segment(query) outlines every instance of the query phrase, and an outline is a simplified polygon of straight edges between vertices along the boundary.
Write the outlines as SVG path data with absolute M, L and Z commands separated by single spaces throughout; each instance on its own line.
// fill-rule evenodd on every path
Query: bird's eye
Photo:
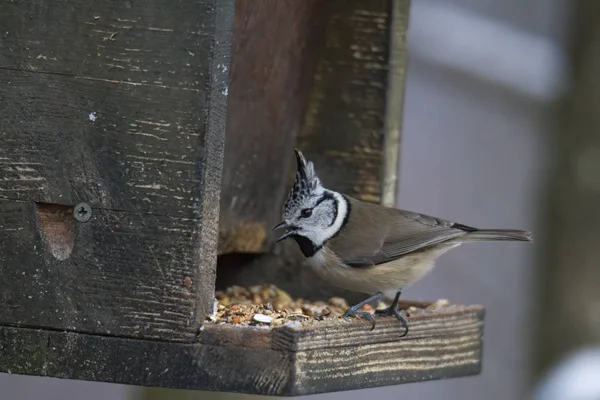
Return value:
M 306 208 L 308 209 L 303 209 L 301 212 L 301 217 L 304 218 L 309 218 L 312 214 L 312 209 L 310 208 Z

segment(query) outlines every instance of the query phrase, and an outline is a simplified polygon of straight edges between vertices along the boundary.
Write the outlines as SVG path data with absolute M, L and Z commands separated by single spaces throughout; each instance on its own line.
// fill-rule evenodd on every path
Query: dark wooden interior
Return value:
M 383 153 L 390 39 L 392 22 L 390 1 L 384 0 L 365 2 L 360 0 L 332 1 L 311 0 L 274 7 L 270 1 L 238 0 L 236 4 L 228 120 L 222 189 L 217 288 L 221 289 L 234 284 L 274 283 L 298 297 L 316 299 L 338 295 L 358 301 L 362 295 L 341 290 L 321 281 L 312 271 L 301 266 L 303 258 L 293 243 L 275 244 L 271 228 L 280 221 L 283 203 L 294 177 L 295 169 L 294 146 L 299 147 L 314 164 L 323 182 L 329 187 L 366 201 L 381 202 L 383 175 Z M 404 2 L 401 19 L 404 24 L 395 28 L 405 31 L 408 3 Z M 263 23 L 271 18 L 279 22 L 271 24 Z

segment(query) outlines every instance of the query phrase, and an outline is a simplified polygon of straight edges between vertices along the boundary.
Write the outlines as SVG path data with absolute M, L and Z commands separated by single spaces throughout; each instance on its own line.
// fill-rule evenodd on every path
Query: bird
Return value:
M 407 336 L 409 329 L 408 322 L 398 309 L 398 303 L 403 289 L 425 276 L 434 268 L 437 258 L 449 250 L 467 242 L 490 241 L 511 241 L 534 242 L 529 231 L 510 229 L 480 229 L 424 214 L 362 201 L 345 194 L 324 187 L 316 172 L 313 162 L 307 160 L 299 149 L 294 148 L 297 167 L 294 183 L 288 193 L 283 205 L 282 220 L 273 230 L 286 229 L 276 242 L 292 237 L 310 266 L 320 278 L 337 287 L 371 296 L 363 301 L 348 308 L 342 318 L 355 317 L 371 321 L 371 332 L 376 326 L 375 316 L 367 311 L 359 311 L 363 306 L 377 302 L 385 295 L 394 296 L 391 305 L 384 310 L 376 309 L 375 315 L 395 316 L 405 329 L 401 337 Z

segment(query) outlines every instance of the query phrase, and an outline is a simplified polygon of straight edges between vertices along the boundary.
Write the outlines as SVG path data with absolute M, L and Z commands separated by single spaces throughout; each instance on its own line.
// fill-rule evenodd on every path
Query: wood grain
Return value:
M 369 321 L 355 321 L 351 323 L 342 319 L 329 323 L 319 322 L 304 328 L 291 328 L 283 326 L 279 329 L 275 329 L 271 340 L 273 349 L 296 351 L 302 351 L 351 346 L 356 343 L 367 344 L 374 344 L 398 341 L 403 329 L 396 317 L 378 317 L 376 330 L 370 331 L 371 326 Z M 481 329 L 482 309 L 477 306 L 441 309 L 437 311 L 423 311 L 411 314 L 409 319 L 410 329 L 409 335 L 401 341 L 418 340 L 423 338 L 477 335 Z
M 19 0 L 1 3 L 0 16 L 3 32 L 0 44 L 0 68 L 6 68 L 66 75 L 98 80 L 102 79 L 120 81 L 136 84 L 151 85 L 204 91 L 209 74 L 211 59 L 210 53 L 213 42 L 215 11 L 220 1 L 193 0 L 185 1 L 159 0 L 129 0 L 125 2 L 69 0 L 61 0 L 51 3 L 40 3 Z
M 3 95 L 0 99 L 0 137 L 3 144 L 0 148 L 0 168 L 4 177 L 0 182 L 0 195 L 6 198 L 60 204 L 75 204 L 84 200 L 92 206 L 127 211 L 136 211 L 193 218 L 200 218 L 203 189 L 202 170 L 199 158 L 206 146 L 202 122 L 207 103 L 205 94 L 201 92 L 68 77 L 57 75 L 4 70 L 0 77 Z M 88 117 L 93 111 L 97 120 L 91 122 Z
M 314 82 L 304 123 L 298 138 L 298 146 L 304 153 L 306 157 L 314 162 L 316 169 L 326 186 L 366 201 L 379 202 L 381 198 L 383 157 L 384 127 L 388 73 L 390 30 L 390 6 L 387 0 L 364 1 L 360 0 L 333 0 L 326 2 L 330 16 L 326 29 L 326 43 L 320 55 Z
M 204 324 L 201 332 L 198 337 L 200 343 L 204 344 L 213 345 L 233 347 L 256 348 L 270 349 L 272 340 L 272 330 L 267 328 L 261 329 L 240 329 L 240 327 L 231 325 L 216 325 L 209 323 Z
M 452 349 L 441 353 L 436 350 L 431 350 L 431 344 L 423 341 L 404 346 L 393 343 L 382 345 L 367 345 L 351 349 L 335 348 L 328 351 L 320 350 L 296 353 L 296 360 L 293 371 L 294 381 L 293 395 L 303 395 L 362 389 L 408 383 L 445 379 L 462 376 L 476 375 L 481 372 L 481 349 L 477 343 L 478 338 L 473 337 L 469 343 L 451 342 Z
M 273 347 L 278 348 L 283 345 L 295 351 L 294 378 L 294 395 L 302 395 L 359 389 L 480 374 L 482 360 L 483 308 L 476 306 L 412 314 L 409 320 L 411 328 L 407 337 L 400 339 L 401 328 L 396 318 L 380 318 L 374 331 L 370 331 L 369 322 L 338 323 L 328 327 L 316 325 L 307 329 L 298 329 L 293 336 L 286 332 L 286 341 L 281 340 L 282 328 L 272 339 Z
M 384 131 L 382 185 L 381 204 L 388 207 L 395 207 L 398 194 L 398 181 L 400 162 L 400 156 L 404 108 L 404 100 L 407 64 L 407 35 L 409 20 L 410 0 L 393 0 L 390 6 L 390 40 L 389 45 L 387 87 L 386 107 L 384 123 Z
M 40 331 L 23 328 L 0 327 L 0 371 L 70 379 L 183 389 L 258 393 L 268 395 L 280 395 L 285 393 L 291 369 L 291 360 L 288 354 L 276 351 L 201 345 L 100 336 L 63 332 Z M 19 348 L 12 347 L 15 342 L 20 344 Z M 31 360 L 29 365 L 22 360 Z
M 74 245 L 69 257 L 64 259 L 55 257 L 41 233 L 35 205 L 29 202 L 0 200 L 0 218 L 3 228 L 0 232 L 0 285 L 4 305 L 0 309 L 0 320 L 4 324 L 41 328 L 46 327 L 63 330 L 134 337 L 159 338 L 166 340 L 193 340 L 198 327 L 194 319 L 197 312 L 201 321 L 209 311 L 202 307 L 196 308 L 196 295 L 210 288 L 210 277 L 197 266 L 203 261 L 198 259 L 196 248 L 201 245 L 195 220 L 172 217 L 94 209 L 92 219 L 86 223 L 79 223 L 70 216 L 74 229 Z M 186 277 L 192 282 L 189 288 L 185 285 Z
M 282 204 L 287 193 L 288 173 L 293 166 L 291 162 L 294 158 L 293 148 L 303 120 L 317 60 L 317 50 L 322 46 L 324 21 L 327 17 L 324 0 L 284 1 L 260 0 L 236 0 L 231 78 L 228 106 L 233 111 L 228 114 L 222 190 L 219 253 L 241 252 L 252 253 L 265 251 L 270 243 L 270 229 L 280 221 Z
M 19 1 L 2 4 L 0 15 L 5 36 L 0 44 L 0 84 L 3 88 L 0 105 L 0 171 L 5 178 L 0 181 L 0 197 L 72 205 L 83 200 L 96 207 L 201 218 L 210 187 L 216 185 L 219 191 L 220 182 L 206 182 L 205 177 L 215 168 L 221 173 L 224 120 L 215 126 L 213 120 L 225 118 L 232 8 L 226 12 L 218 11 L 224 6 L 233 7 L 233 0 L 215 0 L 177 1 L 153 0 L 122 2 L 61 2 L 64 6 Z M 140 67 L 139 71 L 132 67 L 118 68 L 107 66 L 106 60 L 120 57 Z M 220 19 L 229 12 L 228 22 Z
M 325 28 L 324 46 L 318 54 L 315 75 L 303 124 L 296 143 L 315 164 L 317 171 L 326 186 L 368 201 L 389 203 L 395 196 L 395 183 L 388 185 L 386 199 L 381 198 L 384 176 L 395 182 L 393 170 L 398 161 L 392 154 L 394 149 L 388 149 L 384 158 L 384 139 L 391 143 L 398 140 L 400 135 L 404 77 L 407 61 L 405 52 L 409 5 L 409 0 L 394 1 L 394 7 L 387 1 L 330 0 L 326 4 L 327 18 Z M 249 257 L 221 258 L 216 288 L 222 289 L 242 281 L 245 285 L 273 283 L 293 296 L 314 300 L 336 295 L 355 303 L 364 299 L 364 295 L 340 289 L 320 279 L 308 266 L 302 265 L 305 259 L 294 242 L 273 244 L 276 235 L 272 234 L 268 237 L 272 252 Z M 289 189 L 294 177 L 294 161 L 290 160 L 288 170 L 282 169 L 288 175 L 285 188 Z M 280 213 L 283 200 L 275 202 L 270 195 L 267 203 Z
M 198 337 L 198 343 L 175 343 L 6 327 L 0 327 L 0 370 L 18 373 L 171 388 L 234 392 L 265 395 L 294 396 L 356 389 L 479 374 L 481 368 L 484 309 L 478 306 L 454 306 L 433 311 L 422 311 L 409 318 L 414 327 L 405 339 L 400 339 L 398 325 L 389 318 L 381 318 L 378 326 L 372 333 L 363 321 L 353 320 L 343 323 L 321 323 L 299 328 L 280 327 L 269 329 L 207 324 Z M 281 340 L 275 338 L 283 334 L 297 338 L 292 346 L 281 346 Z M 23 364 L 22 360 L 30 360 L 29 364 Z
M 3 39 L 0 45 L 0 188 L 0 284 L 4 305 L 0 311 L 0 324 L 175 341 L 192 341 L 204 318 L 213 307 L 220 193 L 234 0 L 84 2 L 79 0 L 51 5 L 19 1 L 0 4 Z M 92 220 L 82 223 L 75 221 L 70 211 L 79 201 L 92 205 Z

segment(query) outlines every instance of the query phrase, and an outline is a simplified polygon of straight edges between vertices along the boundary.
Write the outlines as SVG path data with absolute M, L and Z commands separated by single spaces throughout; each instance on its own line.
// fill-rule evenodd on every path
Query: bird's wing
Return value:
M 356 267 L 370 266 L 392 261 L 402 256 L 426 247 L 444 242 L 463 235 L 468 232 L 476 229 L 431 216 L 398 209 L 387 208 L 374 204 L 367 207 L 352 207 L 351 215 L 347 225 L 340 233 L 333 244 L 335 253 L 348 265 Z

